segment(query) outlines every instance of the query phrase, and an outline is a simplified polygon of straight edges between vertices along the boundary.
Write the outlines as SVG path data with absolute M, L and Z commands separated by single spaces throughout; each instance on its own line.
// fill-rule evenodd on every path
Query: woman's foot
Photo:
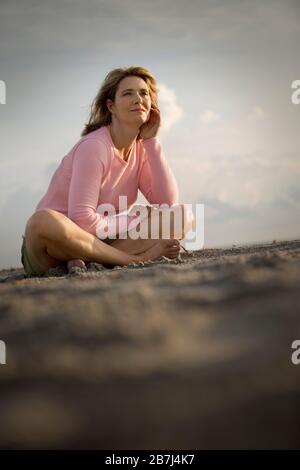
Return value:
M 68 266 L 68 271 L 70 272 L 72 268 L 76 267 L 80 268 L 84 270 L 87 270 L 86 266 L 84 261 L 80 259 L 76 259 L 68 261 L 67 268 Z
M 146 251 L 139 255 L 135 255 L 140 259 L 137 261 L 143 261 L 154 260 L 158 259 L 163 256 L 164 256 L 170 259 L 174 259 L 178 257 L 181 247 L 179 240 L 175 239 L 159 239 L 156 244 Z
M 178 257 L 181 247 L 179 240 L 175 239 L 159 239 L 156 244 L 149 249 L 142 253 L 138 255 L 134 255 L 134 262 L 153 260 L 159 259 L 160 257 L 164 256 L 170 259 L 174 259 Z M 69 274 L 73 267 L 80 268 L 86 271 L 87 269 L 84 261 L 80 259 L 76 259 L 68 261 L 67 265 Z

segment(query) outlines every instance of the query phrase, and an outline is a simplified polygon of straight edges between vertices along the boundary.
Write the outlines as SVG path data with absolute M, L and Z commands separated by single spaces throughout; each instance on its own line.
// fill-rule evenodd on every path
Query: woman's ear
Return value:
M 113 102 L 112 104 L 112 100 L 108 99 L 107 98 L 106 103 L 107 108 L 111 113 L 111 109 Z

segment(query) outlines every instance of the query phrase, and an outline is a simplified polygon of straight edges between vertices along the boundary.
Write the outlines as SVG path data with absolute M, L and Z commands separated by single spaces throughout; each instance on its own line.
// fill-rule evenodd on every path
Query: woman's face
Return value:
M 114 118 L 120 121 L 137 125 L 139 127 L 147 121 L 150 113 L 151 105 L 151 100 L 147 83 L 142 78 L 134 76 L 124 78 L 120 82 L 116 94 L 114 103 L 109 99 L 107 104 Z

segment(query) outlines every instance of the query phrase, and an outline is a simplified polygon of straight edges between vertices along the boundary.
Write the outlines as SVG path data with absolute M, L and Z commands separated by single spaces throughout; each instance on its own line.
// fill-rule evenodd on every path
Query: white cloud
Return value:
M 161 83 L 158 83 L 158 89 L 159 91 L 158 96 L 159 106 L 161 110 L 162 116 L 162 130 L 169 131 L 175 124 L 181 120 L 184 115 L 184 111 L 177 102 L 177 99 L 175 91 L 169 88 L 165 85 Z
M 258 120 L 265 119 L 268 117 L 268 113 L 260 106 L 256 105 L 257 106 L 254 106 L 248 116 L 248 119 L 253 120 L 251 119 Z
M 208 109 L 202 112 L 196 114 L 195 118 L 186 131 L 187 137 L 187 142 L 190 147 L 189 152 L 193 151 L 199 155 L 215 157 L 222 156 L 227 156 L 254 155 L 259 159 L 259 155 L 263 155 L 265 160 L 265 154 L 272 155 L 272 160 L 277 152 L 281 155 L 292 152 L 291 140 L 288 147 L 286 143 L 280 136 L 281 128 L 282 124 L 273 117 L 269 120 L 270 115 L 268 111 L 261 106 L 256 104 L 251 107 L 242 111 L 237 107 L 232 111 L 222 111 L 222 113 L 217 110 Z
M 200 122 L 204 124 L 210 124 L 219 121 L 221 118 L 219 114 L 211 110 L 208 110 L 200 114 Z
M 269 158 L 253 154 L 235 156 L 229 155 L 218 156 L 214 158 L 198 154 L 198 158 L 186 158 L 174 160 L 172 164 L 181 189 L 181 197 L 185 203 L 202 202 L 208 199 L 217 201 L 230 206 L 234 209 L 244 209 L 255 210 L 263 204 L 272 204 L 279 200 L 284 202 L 295 208 L 300 208 L 300 191 L 296 191 L 300 175 L 300 169 L 287 159 L 276 161 Z

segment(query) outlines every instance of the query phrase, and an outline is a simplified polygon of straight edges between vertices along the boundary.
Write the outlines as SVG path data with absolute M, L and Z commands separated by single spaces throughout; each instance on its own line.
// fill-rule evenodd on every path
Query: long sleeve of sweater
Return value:
M 170 167 L 164 155 L 162 147 L 158 137 L 154 137 L 143 141 L 143 145 L 146 152 L 146 157 L 140 173 L 139 188 L 150 204 L 167 204 L 170 206 L 179 202 L 179 194 L 177 182 Z
M 117 234 L 126 231 L 129 224 L 138 217 L 135 216 L 119 215 L 102 215 L 96 211 L 98 206 L 98 200 L 102 181 L 107 163 L 107 149 L 105 144 L 96 139 L 88 139 L 79 143 L 74 155 L 73 166 L 70 184 L 68 200 L 68 217 L 83 229 L 96 236 L 101 239 L 108 237 L 113 237 Z

